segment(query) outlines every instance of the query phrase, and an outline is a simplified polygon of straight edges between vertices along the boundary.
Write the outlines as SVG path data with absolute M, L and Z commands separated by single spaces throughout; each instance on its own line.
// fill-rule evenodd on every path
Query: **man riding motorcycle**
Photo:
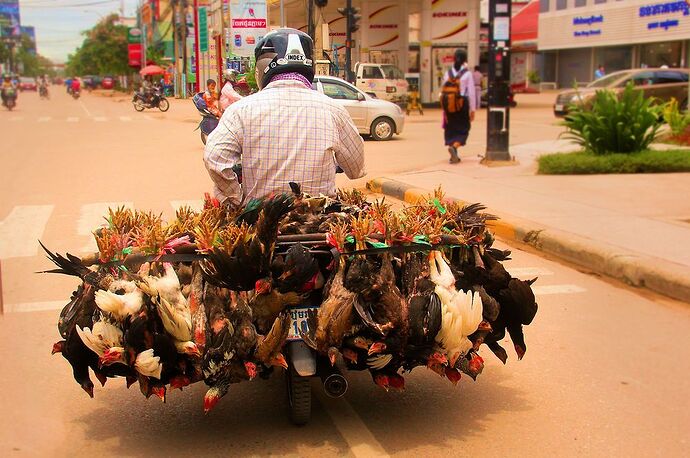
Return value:
M 15 84 L 13 83 L 10 75 L 8 74 L 3 75 L 3 79 L 0 91 L 2 101 L 2 105 L 6 107 L 8 106 L 8 101 L 11 100 L 16 101 L 17 96 L 17 92 Z
M 209 136 L 204 155 L 204 161 L 208 172 L 215 185 L 215 196 L 226 205 L 238 206 L 252 198 L 261 198 L 273 193 L 290 192 L 289 182 L 300 182 L 303 192 L 314 195 L 322 194 L 334 196 L 336 191 L 335 176 L 338 165 L 351 180 L 364 176 L 364 143 L 346 110 L 321 93 L 313 90 L 312 83 L 314 75 L 313 42 L 309 35 L 295 29 L 283 28 L 268 33 L 256 44 L 256 79 L 261 91 L 230 105 L 223 115 L 218 126 Z M 242 160 L 242 186 L 238 181 L 238 177 L 232 167 Z
M 224 72 L 225 83 L 222 88 L 219 101 L 221 111 L 225 111 L 229 106 L 235 102 L 239 101 L 242 97 L 234 88 L 235 83 L 237 82 L 237 78 L 238 72 L 232 69 L 226 69 Z
M 74 95 L 78 95 L 80 93 L 81 83 L 79 79 L 75 77 L 74 77 L 71 82 L 70 87 L 70 92 L 74 97 Z

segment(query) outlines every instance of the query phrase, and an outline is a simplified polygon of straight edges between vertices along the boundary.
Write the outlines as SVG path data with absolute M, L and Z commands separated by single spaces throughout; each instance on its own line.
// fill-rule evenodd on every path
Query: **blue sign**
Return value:
M 593 16 L 585 17 L 577 17 L 573 18 L 573 25 L 591 25 L 595 23 L 603 23 L 604 19 L 603 15 L 591 15 Z
M 653 16 L 677 13 L 681 13 L 686 16 L 690 15 L 690 5 L 684 0 L 675 1 L 640 7 L 639 12 L 639 17 Z
M 660 28 L 666 30 L 670 28 L 679 26 L 679 21 L 677 20 L 664 20 L 666 21 L 662 21 L 649 23 L 647 28 L 650 30 L 654 29 L 658 29 Z
M 600 29 L 597 29 L 593 30 L 575 31 L 573 35 L 576 37 L 583 37 L 601 35 L 602 31 Z

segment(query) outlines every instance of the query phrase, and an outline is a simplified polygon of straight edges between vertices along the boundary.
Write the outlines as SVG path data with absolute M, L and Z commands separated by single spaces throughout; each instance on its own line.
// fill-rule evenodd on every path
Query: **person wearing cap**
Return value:
M 260 91 L 229 106 L 221 118 L 218 127 L 209 135 L 204 154 L 204 164 L 214 184 L 214 196 L 226 205 L 239 206 L 253 198 L 261 198 L 276 193 L 291 192 L 290 182 L 299 183 L 303 192 L 313 195 L 321 194 L 334 196 L 336 192 L 335 179 L 336 170 L 339 166 L 351 180 L 365 176 L 364 157 L 364 143 L 346 110 L 313 88 L 314 67 L 312 38 L 297 29 L 282 28 L 268 33 L 258 42 L 255 50 L 256 64 L 256 79 Z M 242 185 L 233 168 L 242 161 Z
M 232 69 L 226 69 L 224 72 L 225 83 L 222 88 L 219 101 L 220 103 L 220 108 L 223 112 L 232 104 L 243 98 L 234 88 L 234 83 L 236 83 L 237 77 L 237 71 Z

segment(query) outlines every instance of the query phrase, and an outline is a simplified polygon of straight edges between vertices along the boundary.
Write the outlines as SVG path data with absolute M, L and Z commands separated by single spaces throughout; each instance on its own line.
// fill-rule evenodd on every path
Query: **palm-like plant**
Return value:
M 581 104 L 573 105 L 563 124 L 567 129 L 563 136 L 582 146 L 586 151 L 599 155 L 614 153 L 632 153 L 644 150 L 658 137 L 661 124 L 660 107 L 654 105 L 654 98 L 645 98 L 642 91 L 635 90 L 634 85 L 630 82 L 620 95 L 610 90 L 600 90 L 596 92 L 591 108 L 586 107 Z

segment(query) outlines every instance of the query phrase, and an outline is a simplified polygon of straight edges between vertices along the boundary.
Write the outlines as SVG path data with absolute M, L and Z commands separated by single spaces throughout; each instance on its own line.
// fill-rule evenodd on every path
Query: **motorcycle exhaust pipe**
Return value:
M 325 393 L 330 397 L 335 398 L 342 397 L 347 392 L 348 386 L 348 382 L 337 367 L 333 366 L 321 372 L 320 375 L 324 388 Z

